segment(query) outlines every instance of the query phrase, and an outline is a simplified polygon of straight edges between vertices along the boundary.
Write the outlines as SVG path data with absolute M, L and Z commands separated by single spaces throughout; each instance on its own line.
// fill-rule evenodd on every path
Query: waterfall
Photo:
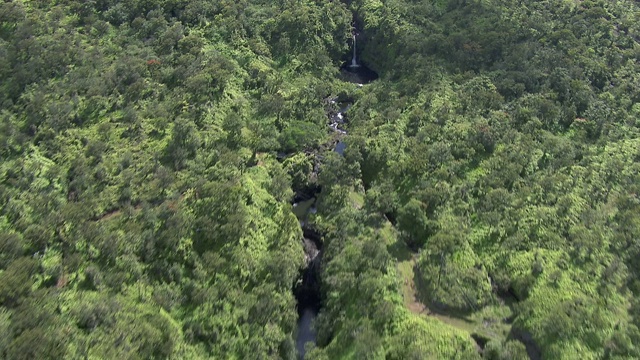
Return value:
M 354 32 L 353 37 L 353 54 L 352 61 L 350 67 L 358 67 L 356 51 L 357 51 L 356 46 L 356 35 Z

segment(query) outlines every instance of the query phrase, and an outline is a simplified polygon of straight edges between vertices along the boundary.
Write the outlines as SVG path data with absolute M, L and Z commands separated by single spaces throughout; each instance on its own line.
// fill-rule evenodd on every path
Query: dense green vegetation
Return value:
M 17 1 L 0 3 L 0 71 L 1 75 L 0 188 L 0 268 L 0 359 L 30 359 L 291 358 L 297 312 L 291 290 L 303 261 L 300 228 L 289 203 L 293 193 L 287 168 L 304 171 L 305 157 L 284 166 L 274 159 L 277 150 L 300 151 L 325 141 L 328 135 L 322 101 L 336 87 L 337 59 L 347 50 L 351 16 L 344 5 L 329 2 L 251 1 L 147 1 L 123 2 L 111 1 Z
M 318 346 L 306 353 L 308 359 L 522 359 L 539 356 L 546 359 L 640 359 L 640 119 L 640 8 L 634 1 L 562 1 L 354 0 L 347 3 L 316 0 L 241 0 L 54 1 L 24 0 L 0 3 L 0 359 L 293 359 L 297 311 L 292 289 L 304 264 L 301 228 L 290 204 L 295 191 L 318 185 L 323 188 L 309 221 L 323 234 L 322 279 L 323 308 L 316 321 Z M 348 57 L 353 15 L 360 30 L 358 44 L 362 58 L 381 78 L 361 88 L 339 80 L 339 65 Z M 327 124 L 327 97 L 352 98 L 344 157 L 326 149 L 333 139 Z M 481 354 L 470 333 L 489 341 Z M 320 173 L 313 174 L 315 158 L 323 158 Z M 290 154 L 280 162 L 277 153 Z
M 638 266 L 640 138 L 640 84 L 638 6 L 631 2 L 572 2 L 552 1 L 525 3 L 507 1 L 457 2 L 355 0 L 352 4 L 362 28 L 364 59 L 382 75 L 381 80 L 362 89 L 350 114 L 348 149 L 344 162 L 357 181 L 326 195 L 337 198 L 347 191 L 366 191 L 366 205 L 353 216 L 376 223 L 367 229 L 383 229 L 387 217 L 393 222 L 402 241 L 418 252 L 414 278 L 421 301 L 429 308 L 472 319 L 481 318 L 490 329 L 492 323 L 512 321 L 510 338 L 525 339 L 531 354 L 548 359 L 618 359 L 639 357 Z M 326 334 L 341 328 L 344 340 L 355 322 L 364 329 L 382 329 L 366 322 L 380 321 L 382 315 L 374 310 L 376 296 L 364 299 L 360 294 L 358 300 L 343 299 L 337 309 L 358 301 L 370 313 L 333 313 L 328 301 Z M 332 265 L 357 275 L 359 267 L 352 258 L 355 233 L 367 237 L 361 228 L 345 235 L 341 217 L 328 221 L 342 231 L 329 240 L 344 242 L 325 270 L 328 292 L 353 288 L 352 284 L 333 283 Z M 487 346 L 484 357 L 497 359 L 523 356 L 521 346 L 497 336 Z M 388 341 L 402 332 L 402 326 L 392 327 L 376 333 Z M 393 343 L 376 344 L 390 356 Z M 326 350 L 346 348 L 334 339 Z M 366 243 L 355 246 L 368 258 Z M 379 283 L 380 292 L 392 286 Z M 377 282 L 385 278 L 374 274 Z

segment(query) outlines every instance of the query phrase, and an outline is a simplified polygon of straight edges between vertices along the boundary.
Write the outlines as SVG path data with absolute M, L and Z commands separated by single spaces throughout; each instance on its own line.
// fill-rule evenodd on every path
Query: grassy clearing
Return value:
M 353 207 L 357 209 L 361 209 L 364 204 L 364 195 L 360 193 L 352 191 L 351 193 L 350 191 L 349 197 L 352 203 Z
M 414 271 L 418 255 L 410 250 L 406 244 L 397 238 L 396 231 L 391 224 L 387 223 L 383 228 L 379 230 L 387 242 L 387 246 L 390 253 L 397 261 L 397 273 L 400 279 L 402 295 L 406 308 L 418 316 L 429 316 L 457 329 L 462 330 L 470 334 L 476 334 L 488 339 L 505 339 L 510 330 L 510 325 L 504 323 L 502 319 L 509 317 L 512 313 L 507 305 L 499 305 L 487 307 L 479 311 L 467 316 L 431 309 L 417 299 Z

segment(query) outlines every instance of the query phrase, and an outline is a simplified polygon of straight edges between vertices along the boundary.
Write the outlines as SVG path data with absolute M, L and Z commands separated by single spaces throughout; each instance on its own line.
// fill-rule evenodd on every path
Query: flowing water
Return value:
M 315 196 L 309 199 L 293 203 L 293 210 L 298 218 L 303 230 L 303 243 L 306 267 L 302 275 L 302 282 L 294 289 L 297 300 L 299 317 L 297 325 L 296 346 L 298 358 L 303 359 L 305 354 L 305 344 L 309 343 L 316 344 L 316 333 L 313 325 L 321 305 L 319 289 L 319 275 L 320 269 L 321 247 L 319 236 L 313 234 L 313 229 L 309 227 L 308 218 L 310 214 L 315 214 L 316 210 L 315 204 L 316 200 Z M 345 103 L 335 115 L 329 115 L 330 125 L 338 137 L 344 136 L 347 132 L 341 128 L 344 123 L 346 111 L 351 107 L 351 103 Z M 333 150 L 342 155 L 346 147 L 345 143 L 339 140 Z M 335 106 L 336 102 L 332 99 L 331 104 Z
M 315 214 L 316 210 L 315 206 L 316 198 L 319 189 L 315 189 L 313 194 L 307 194 L 306 200 L 301 199 L 293 204 L 294 211 L 300 222 L 304 234 L 303 241 L 306 267 L 303 272 L 301 282 L 295 287 L 294 292 L 297 300 L 299 317 L 297 325 L 296 338 L 296 347 L 298 359 L 303 359 L 306 353 L 304 346 L 308 343 L 316 344 L 316 332 L 314 328 L 314 321 L 321 308 L 320 284 L 319 280 L 322 251 L 321 237 L 309 223 L 309 214 Z M 348 133 L 344 128 L 348 112 L 352 105 L 351 101 L 338 104 L 334 98 L 330 102 L 333 108 L 339 108 L 337 112 L 329 111 L 329 127 L 334 131 L 337 141 L 334 146 L 334 151 L 343 156 L 347 145 L 341 139 Z M 345 64 L 342 68 L 344 80 L 357 84 L 361 86 L 378 78 L 377 74 L 362 64 L 358 64 L 356 44 L 356 32 L 353 34 L 353 53 L 350 66 Z M 316 173 L 318 168 L 316 163 L 314 167 Z
M 298 303 L 298 313 L 299 317 L 297 323 L 296 348 L 299 359 L 303 359 L 306 352 L 304 347 L 308 343 L 316 344 L 316 332 L 314 328 L 314 321 L 321 307 L 321 301 L 319 289 L 319 285 L 320 257 L 321 251 L 315 242 L 305 237 L 304 239 L 305 259 L 307 266 L 302 275 L 302 282 L 295 288 L 295 293 Z
M 298 328 L 298 332 L 296 342 L 296 348 L 299 358 L 304 358 L 305 352 L 305 344 L 308 342 L 315 343 L 316 339 L 316 333 L 313 327 L 313 322 L 317 316 L 317 312 L 310 308 L 303 309 L 297 324 Z
M 356 33 L 354 33 L 353 36 L 353 52 L 352 61 L 350 67 L 354 68 L 359 67 L 358 63 L 357 62 L 357 58 L 356 39 Z
M 336 146 L 334 150 L 335 151 L 339 154 L 343 156 L 344 155 L 344 151 L 346 147 L 346 145 L 344 142 L 340 141 L 336 144 Z

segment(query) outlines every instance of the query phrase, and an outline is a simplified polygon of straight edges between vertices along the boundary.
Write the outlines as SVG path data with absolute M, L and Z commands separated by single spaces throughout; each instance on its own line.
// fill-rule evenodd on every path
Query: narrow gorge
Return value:
M 316 205 L 317 197 L 322 189 L 315 187 L 301 190 L 295 196 L 293 204 L 294 212 L 298 218 L 303 232 L 303 246 L 305 253 L 305 267 L 302 271 L 301 278 L 293 289 L 297 300 L 297 309 L 299 316 L 296 334 L 296 350 L 300 359 L 304 358 L 306 343 L 316 344 L 316 333 L 314 327 L 314 321 L 321 309 L 322 303 L 321 285 L 322 243 L 322 236 L 314 227 L 311 216 L 317 212 Z M 326 105 L 326 114 L 329 121 L 328 125 L 333 133 L 329 147 L 333 147 L 333 151 L 342 156 L 347 145 L 342 139 L 348 134 L 345 128 L 348 117 L 348 112 L 353 104 L 352 100 L 329 96 L 325 101 Z M 376 79 L 379 75 L 357 61 L 356 39 L 358 32 L 354 27 L 353 32 L 351 61 L 341 65 L 341 76 L 347 81 L 361 87 Z M 313 178 L 317 178 L 322 159 L 322 155 L 314 154 Z

